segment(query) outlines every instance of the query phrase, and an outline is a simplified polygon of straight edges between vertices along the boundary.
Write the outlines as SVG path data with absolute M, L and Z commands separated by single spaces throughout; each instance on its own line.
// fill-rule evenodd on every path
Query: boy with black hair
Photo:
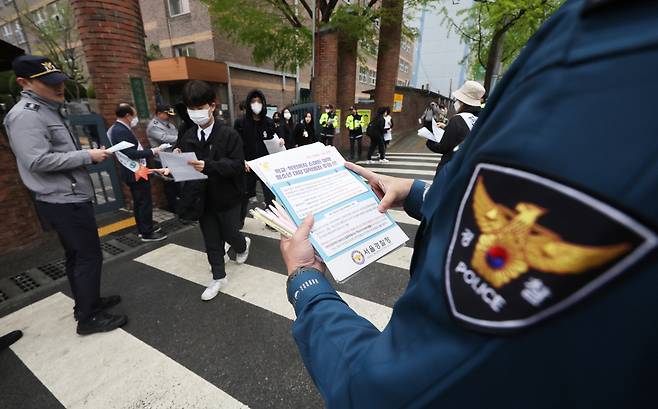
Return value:
M 203 184 L 205 188 L 197 189 L 203 200 L 203 211 L 199 220 L 204 239 L 208 260 L 212 270 L 213 280 L 200 297 L 205 301 L 214 298 L 227 280 L 224 263 L 225 243 L 229 244 L 236 252 L 236 263 L 243 264 L 249 255 L 250 239 L 240 232 L 241 218 L 241 203 L 245 187 L 244 172 L 244 158 L 242 142 L 237 132 L 230 127 L 221 125 L 215 121 L 214 114 L 216 107 L 216 96 L 212 87 L 204 81 L 192 80 L 183 87 L 183 100 L 190 118 L 196 125 L 187 131 L 178 142 L 176 152 L 195 152 L 197 160 L 187 162 L 198 171 L 208 176 L 208 180 L 192 182 Z

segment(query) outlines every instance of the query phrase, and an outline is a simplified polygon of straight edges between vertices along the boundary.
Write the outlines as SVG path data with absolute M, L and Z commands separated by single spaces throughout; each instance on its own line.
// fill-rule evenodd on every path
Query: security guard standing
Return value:
M 362 143 L 363 133 L 361 121 L 361 116 L 353 105 L 350 109 L 350 114 L 346 118 L 346 127 L 349 131 L 350 149 L 350 160 L 355 161 L 360 161 L 362 152 Z M 355 153 L 355 147 L 356 149 L 356 156 Z
M 325 107 L 325 112 L 321 115 L 319 120 L 321 128 L 320 138 L 320 142 L 328 146 L 333 145 L 333 141 L 335 133 L 335 129 L 337 124 L 337 120 L 333 105 L 327 104 Z
M 158 104 L 156 107 L 155 115 L 148 124 L 146 129 L 146 133 L 150 146 L 155 147 L 165 144 L 175 145 L 178 139 L 178 131 L 174 125 L 170 122 L 170 118 L 175 115 L 174 109 L 169 105 Z M 168 204 L 168 210 L 172 212 L 176 212 L 176 204 L 179 191 L 177 183 L 173 181 L 164 181 L 163 188 Z M 154 157 L 154 161 L 157 167 L 161 167 L 160 160 Z
M 414 245 L 409 286 L 393 308 L 391 321 L 382 333 L 348 307 L 322 274 L 324 266 L 317 261 L 307 237 L 313 222 L 312 215 L 281 248 L 289 273 L 288 296 L 298 315 L 292 330 L 304 362 L 329 408 L 607 408 L 655 406 L 655 381 L 658 375 L 658 296 L 658 235 L 658 128 L 653 101 L 658 92 L 658 30 L 658 1 L 575 0 L 566 2 L 538 31 L 495 89 L 474 129 L 451 162 L 435 176 L 433 184 L 383 176 L 354 165 L 346 165 L 366 178 L 382 198 L 380 210 L 403 205 L 407 213 L 422 221 Z M 631 121 L 600 121 L 600 104 L 626 94 L 634 103 L 619 106 L 619 114 Z
M 110 314 L 104 311 L 120 302 L 120 296 L 100 297 L 100 288 L 102 256 L 92 200 L 94 196 L 94 187 L 85 165 L 101 162 L 109 157 L 110 153 L 104 149 L 94 149 L 82 150 L 78 140 L 71 132 L 65 113 L 65 82 L 68 78 L 47 58 L 29 55 L 16 57 L 12 64 L 18 84 L 22 87 L 21 99 L 9 112 L 4 121 L 11 148 L 16 157 L 19 173 L 24 184 L 35 194 L 37 210 L 44 220 L 57 232 L 66 254 L 66 271 L 75 301 L 74 316 L 78 321 L 77 332 L 82 335 L 109 331 L 127 323 L 127 316 Z

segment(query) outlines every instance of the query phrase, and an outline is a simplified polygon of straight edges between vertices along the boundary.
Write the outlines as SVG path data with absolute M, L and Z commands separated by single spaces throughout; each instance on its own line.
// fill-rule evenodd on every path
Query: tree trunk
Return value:
M 311 85 L 314 101 L 321 106 L 328 104 L 336 105 L 337 91 L 338 66 L 336 63 L 338 56 L 338 33 L 329 29 L 320 29 L 316 35 L 316 50 L 314 74 Z
M 488 96 L 491 92 L 491 86 L 493 77 L 497 70 L 502 54 L 503 50 L 504 36 L 507 30 L 500 29 L 494 33 L 489 49 L 487 59 L 487 64 L 485 68 L 485 75 L 484 86 Z
M 348 145 L 348 131 L 345 125 L 345 119 L 349 113 L 348 110 L 354 103 L 356 88 L 357 62 L 357 40 L 348 38 L 344 36 L 339 35 L 338 52 L 337 106 L 341 111 L 340 138 L 335 138 L 336 145 L 340 147 Z
M 382 15 L 380 27 L 379 42 L 377 64 L 377 75 L 375 93 L 375 107 L 388 106 L 393 106 L 395 89 L 398 75 L 402 26 L 404 5 L 403 0 L 383 0 L 381 5 L 382 9 Z

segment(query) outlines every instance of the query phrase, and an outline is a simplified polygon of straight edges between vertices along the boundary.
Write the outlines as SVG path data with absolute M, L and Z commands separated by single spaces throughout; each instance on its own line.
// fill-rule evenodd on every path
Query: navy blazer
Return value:
M 124 141 L 134 144 L 134 146 L 130 148 L 120 151 L 133 160 L 145 159 L 153 157 L 154 155 L 152 150 L 148 148 L 142 150 L 138 150 L 139 141 L 131 130 L 122 123 L 115 123 L 111 128 L 108 134 L 111 143 L 114 145 Z M 134 172 L 131 171 L 123 166 L 120 166 L 122 179 L 127 183 L 135 183 Z

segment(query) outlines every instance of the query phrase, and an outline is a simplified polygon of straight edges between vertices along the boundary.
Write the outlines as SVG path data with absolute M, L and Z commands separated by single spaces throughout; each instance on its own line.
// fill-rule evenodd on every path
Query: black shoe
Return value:
M 103 311 L 101 311 L 86 319 L 79 322 L 77 326 L 77 333 L 80 335 L 87 335 L 95 333 L 106 332 L 119 328 L 127 323 L 127 316 L 123 315 L 113 315 Z
M 142 235 L 140 238 L 142 242 L 152 242 L 159 241 L 167 239 L 167 235 L 163 234 L 164 233 L 152 232 L 154 233 Z
M 23 335 L 22 331 L 18 330 L 9 333 L 1 337 L 0 338 L 0 351 L 5 349 L 7 348 L 20 339 Z
M 95 311 L 103 311 L 112 307 L 120 303 L 122 298 L 118 295 L 114 295 L 106 297 L 100 297 Z M 79 313 L 74 310 L 74 319 L 79 322 Z
M 162 227 L 158 225 L 159 226 L 154 226 L 154 228 L 153 232 L 156 233 L 161 233 L 162 231 Z M 138 237 L 141 238 L 142 236 L 142 234 L 140 233 L 138 233 Z

